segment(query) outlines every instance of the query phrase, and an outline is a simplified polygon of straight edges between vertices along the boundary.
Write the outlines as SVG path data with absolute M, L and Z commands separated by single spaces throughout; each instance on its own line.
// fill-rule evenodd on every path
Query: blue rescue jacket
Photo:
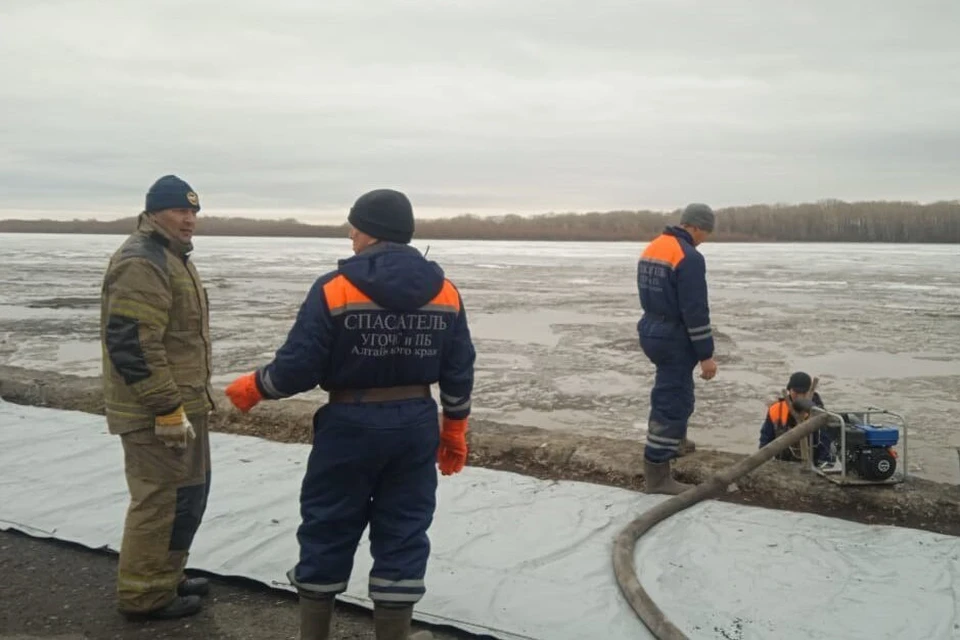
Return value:
M 689 233 L 680 227 L 673 226 L 667 228 L 645 248 L 638 262 L 637 281 L 640 303 L 645 315 L 638 324 L 638 332 L 644 336 L 689 340 L 699 362 L 713 357 L 714 347 L 709 310 L 705 262 L 703 256 L 695 247 Z
M 318 278 L 301 305 L 295 323 L 273 361 L 256 371 L 257 386 L 266 399 L 279 399 L 319 387 L 327 391 L 348 390 L 439 383 L 441 403 L 445 416 L 457 420 L 470 415 L 475 355 L 461 296 L 436 262 L 426 260 L 416 249 L 407 245 L 380 242 L 347 259 L 339 260 L 337 269 Z
M 776 438 L 778 429 L 786 430 L 795 427 L 797 423 L 790 413 L 786 401 L 781 399 L 774 403 L 769 407 L 760 431 L 759 448 L 766 446 Z M 814 440 L 814 462 L 818 463 L 829 460 L 830 454 L 830 439 L 828 433 L 824 428 L 817 432 L 817 436 Z M 825 407 L 820 395 L 815 390 L 811 399 L 814 405 L 822 409 Z M 777 458 L 788 460 L 794 460 L 793 456 L 788 449 Z

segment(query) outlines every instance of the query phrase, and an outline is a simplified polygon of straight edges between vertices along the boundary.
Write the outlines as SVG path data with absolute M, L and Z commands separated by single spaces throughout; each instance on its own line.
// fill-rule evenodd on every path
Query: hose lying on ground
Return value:
M 663 520 L 705 499 L 724 493 L 728 486 L 824 426 L 830 421 L 830 414 L 820 413 L 784 433 L 750 456 L 693 488 L 660 503 L 637 518 L 621 531 L 614 543 L 613 556 L 614 570 L 618 584 L 626 599 L 645 625 L 658 640 L 688 640 L 686 635 L 670 622 L 641 586 L 634 564 L 634 552 L 637 540 L 647 531 Z

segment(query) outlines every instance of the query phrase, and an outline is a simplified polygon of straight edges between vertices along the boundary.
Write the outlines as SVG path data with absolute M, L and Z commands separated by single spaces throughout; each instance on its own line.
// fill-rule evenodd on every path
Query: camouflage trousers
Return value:
M 175 598 L 194 536 L 202 520 L 209 494 L 211 465 L 207 416 L 189 415 L 197 437 L 184 449 L 167 448 L 155 435 L 153 429 L 139 430 L 121 435 L 130 500 L 126 516 L 119 561 L 117 587 L 118 607 L 122 612 L 143 613 L 164 607 Z

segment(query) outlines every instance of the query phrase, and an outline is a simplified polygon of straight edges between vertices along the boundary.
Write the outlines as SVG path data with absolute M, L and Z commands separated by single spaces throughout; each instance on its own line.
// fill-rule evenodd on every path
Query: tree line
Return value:
M 824 201 L 791 205 L 757 205 L 717 209 L 717 227 L 712 240 L 750 242 L 865 242 L 960 243 L 960 199 L 926 204 L 887 201 L 850 203 L 837 200 Z M 597 241 L 642 240 L 654 238 L 665 226 L 679 222 L 681 209 L 669 212 L 629 211 L 547 214 L 532 216 L 511 215 L 484 217 L 468 214 L 442 219 L 419 219 L 416 224 L 416 238 L 421 239 Z M 345 237 L 348 225 L 311 225 L 290 218 L 279 220 L 202 216 L 197 232 L 212 236 L 315 237 Z M 87 220 L 58 221 L 50 220 L 0 220 L 0 232 L 47 233 L 127 234 L 136 227 L 136 216 L 109 221 Z

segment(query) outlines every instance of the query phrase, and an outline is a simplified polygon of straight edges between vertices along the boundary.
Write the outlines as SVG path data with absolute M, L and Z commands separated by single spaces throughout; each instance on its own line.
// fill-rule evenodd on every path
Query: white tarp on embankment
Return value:
M 669 617 L 691 638 L 760 639 L 931 639 L 960 637 L 960 539 L 900 528 L 866 526 L 830 518 L 709 502 L 691 508 L 650 531 L 638 546 L 636 557 L 644 586 Z M 617 533 L 636 515 L 664 498 L 584 483 L 542 481 L 510 473 L 468 467 L 460 475 L 441 479 L 438 511 L 431 532 L 433 550 L 427 576 L 428 593 L 417 607 L 417 618 L 503 639 L 623 639 L 652 638 L 620 595 L 611 567 L 611 544 Z M 119 439 L 106 433 L 102 416 L 16 405 L 0 402 L 0 528 L 117 550 L 127 498 Z M 247 577 L 288 590 L 285 573 L 297 557 L 298 493 L 308 447 L 217 433 L 212 434 L 214 478 L 207 515 L 196 539 L 190 566 L 222 575 Z M 345 599 L 365 606 L 369 550 L 364 539 Z

